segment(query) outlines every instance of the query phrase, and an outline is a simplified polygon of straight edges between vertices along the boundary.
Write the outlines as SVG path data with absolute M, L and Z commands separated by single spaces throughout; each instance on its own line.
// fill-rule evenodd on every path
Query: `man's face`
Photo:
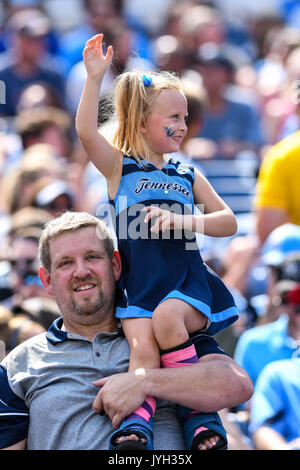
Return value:
M 19 53 L 24 61 L 31 64 L 36 65 L 39 61 L 45 52 L 45 36 L 37 37 L 32 37 L 22 34 L 20 34 L 17 39 L 17 45 Z
M 229 84 L 230 77 L 229 72 L 221 65 L 215 64 L 207 64 L 203 66 L 199 66 L 198 70 L 201 75 L 205 89 L 206 89 L 207 93 L 212 94 L 218 91 L 223 91 L 224 87 Z
M 48 293 L 54 296 L 63 316 L 66 329 L 72 332 L 72 324 L 87 326 L 105 324 L 109 325 L 114 317 L 115 297 L 115 283 L 120 277 L 120 264 L 115 256 L 110 260 L 102 241 L 97 235 L 95 227 L 90 226 L 73 231 L 67 232 L 50 241 L 51 270 L 45 286 Z

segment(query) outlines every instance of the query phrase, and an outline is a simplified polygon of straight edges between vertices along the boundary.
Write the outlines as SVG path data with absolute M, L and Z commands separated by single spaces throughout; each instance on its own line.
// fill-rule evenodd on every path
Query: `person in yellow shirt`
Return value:
M 256 232 L 261 243 L 265 241 L 268 235 L 277 227 L 286 223 L 292 223 L 296 225 L 300 225 L 300 193 L 299 188 L 300 184 L 300 130 L 272 146 L 263 161 L 259 172 L 254 202 L 254 206 L 256 222 Z

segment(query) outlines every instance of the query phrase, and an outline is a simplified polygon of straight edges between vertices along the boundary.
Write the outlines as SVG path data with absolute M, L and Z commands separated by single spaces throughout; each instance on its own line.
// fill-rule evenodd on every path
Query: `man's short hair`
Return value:
M 106 251 L 111 260 L 115 251 L 114 239 L 112 234 L 105 223 L 100 219 L 86 212 L 77 212 L 67 211 L 62 215 L 48 222 L 45 227 L 39 241 L 39 257 L 42 264 L 45 269 L 50 272 L 51 267 L 50 244 L 50 240 L 56 239 L 61 234 L 72 231 L 91 226 L 95 227 L 98 237 L 102 240 Z

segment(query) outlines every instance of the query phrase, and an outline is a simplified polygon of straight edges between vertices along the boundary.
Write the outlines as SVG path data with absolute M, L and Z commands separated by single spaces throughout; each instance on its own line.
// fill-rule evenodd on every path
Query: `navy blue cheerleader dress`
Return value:
M 170 158 L 160 171 L 150 162 L 143 160 L 139 163 L 133 158 L 124 155 L 122 175 L 118 191 L 114 199 L 110 200 L 112 215 L 118 240 L 118 247 L 122 261 L 122 274 L 119 284 L 127 300 L 127 306 L 120 302 L 116 309 L 116 317 L 121 318 L 152 317 L 153 312 L 160 302 L 170 298 L 183 300 L 205 314 L 209 318 L 207 334 L 214 335 L 237 320 L 238 312 L 231 294 L 222 281 L 203 261 L 196 243 L 195 234 L 184 230 L 154 233 L 149 231 L 151 222 L 143 223 L 147 212 L 142 212 L 142 208 L 152 205 L 178 213 L 189 214 L 194 212 L 194 202 L 192 189 L 194 180 L 194 167 Z

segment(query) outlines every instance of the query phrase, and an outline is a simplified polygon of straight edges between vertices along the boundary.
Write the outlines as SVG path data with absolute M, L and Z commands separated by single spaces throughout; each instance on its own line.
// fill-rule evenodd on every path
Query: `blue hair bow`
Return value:
M 143 75 L 142 78 L 143 83 L 145 87 L 148 87 L 152 85 L 152 78 L 150 77 L 145 76 L 147 75 Z

